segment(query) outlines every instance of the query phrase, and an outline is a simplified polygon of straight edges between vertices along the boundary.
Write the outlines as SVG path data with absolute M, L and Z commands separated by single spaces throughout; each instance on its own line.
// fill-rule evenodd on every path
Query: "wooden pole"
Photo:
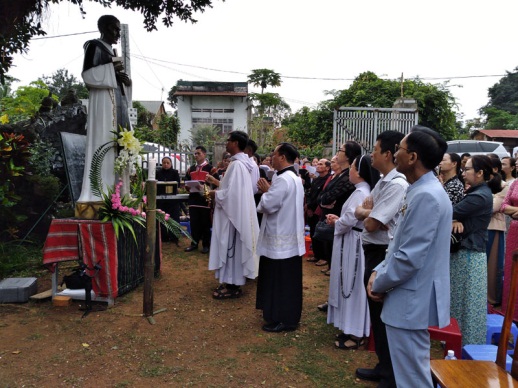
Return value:
M 156 235 L 156 200 L 157 184 L 156 180 L 147 180 L 146 183 L 147 205 L 146 210 L 146 246 L 144 262 L 144 286 L 143 309 L 143 315 L 150 318 L 153 314 L 153 288 L 154 266 L 155 247 Z

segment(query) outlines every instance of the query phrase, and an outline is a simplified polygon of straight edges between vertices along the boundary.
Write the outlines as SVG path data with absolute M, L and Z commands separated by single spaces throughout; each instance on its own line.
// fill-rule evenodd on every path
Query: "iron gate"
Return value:
M 416 109 L 406 108 L 379 108 L 357 107 L 342 107 L 334 111 L 333 130 L 333 154 L 335 154 L 338 147 L 346 141 L 352 140 L 358 142 L 366 153 L 370 153 L 374 146 L 377 136 L 382 132 L 389 130 L 394 130 L 407 134 L 413 126 L 418 123 L 418 113 Z

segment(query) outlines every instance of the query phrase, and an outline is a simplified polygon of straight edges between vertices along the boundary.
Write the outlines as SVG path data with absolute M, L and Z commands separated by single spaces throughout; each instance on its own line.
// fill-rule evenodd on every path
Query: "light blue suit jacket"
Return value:
M 434 174 L 430 171 L 409 187 L 399 215 L 393 239 L 390 243 L 385 260 L 376 267 L 377 275 L 373 285 L 373 292 L 386 293 L 381 317 L 384 324 L 403 329 L 416 330 L 425 329 L 430 325 L 448 326 L 450 318 L 450 277 L 449 272 L 450 242 L 452 219 L 452 205 L 443 187 Z

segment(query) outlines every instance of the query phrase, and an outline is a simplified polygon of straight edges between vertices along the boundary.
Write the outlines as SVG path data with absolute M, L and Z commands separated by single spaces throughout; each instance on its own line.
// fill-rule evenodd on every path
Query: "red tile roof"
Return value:
M 478 132 L 482 133 L 487 136 L 493 138 L 518 138 L 518 130 L 507 130 L 499 129 L 487 130 L 483 129 L 485 130 L 478 130 Z

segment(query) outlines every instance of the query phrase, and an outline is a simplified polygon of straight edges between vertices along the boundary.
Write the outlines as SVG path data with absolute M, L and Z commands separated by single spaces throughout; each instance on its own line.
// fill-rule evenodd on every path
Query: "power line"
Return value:
M 93 33 L 98 33 L 98 31 L 87 31 L 89 32 L 84 32 L 67 34 L 51 36 L 46 36 L 37 38 L 33 38 L 30 40 L 35 40 L 50 39 L 54 38 L 72 36 L 77 35 L 81 35 Z
M 166 63 L 182 66 L 188 67 L 197 68 L 204 70 L 236 74 L 248 75 L 250 73 L 246 73 L 232 70 L 225 70 L 206 67 L 175 62 L 154 58 L 147 57 L 142 55 L 140 59 Z M 421 77 L 417 76 L 411 77 L 407 77 L 404 79 L 436 80 L 449 80 L 460 79 L 479 78 L 502 77 L 506 76 L 507 74 L 495 74 L 491 75 L 479 75 L 457 76 L 435 77 Z M 354 81 L 356 78 L 341 78 L 319 77 L 311 77 L 297 76 L 281 75 L 282 78 L 291 79 L 313 80 L 326 81 Z M 400 79 L 397 77 L 393 79 Z

